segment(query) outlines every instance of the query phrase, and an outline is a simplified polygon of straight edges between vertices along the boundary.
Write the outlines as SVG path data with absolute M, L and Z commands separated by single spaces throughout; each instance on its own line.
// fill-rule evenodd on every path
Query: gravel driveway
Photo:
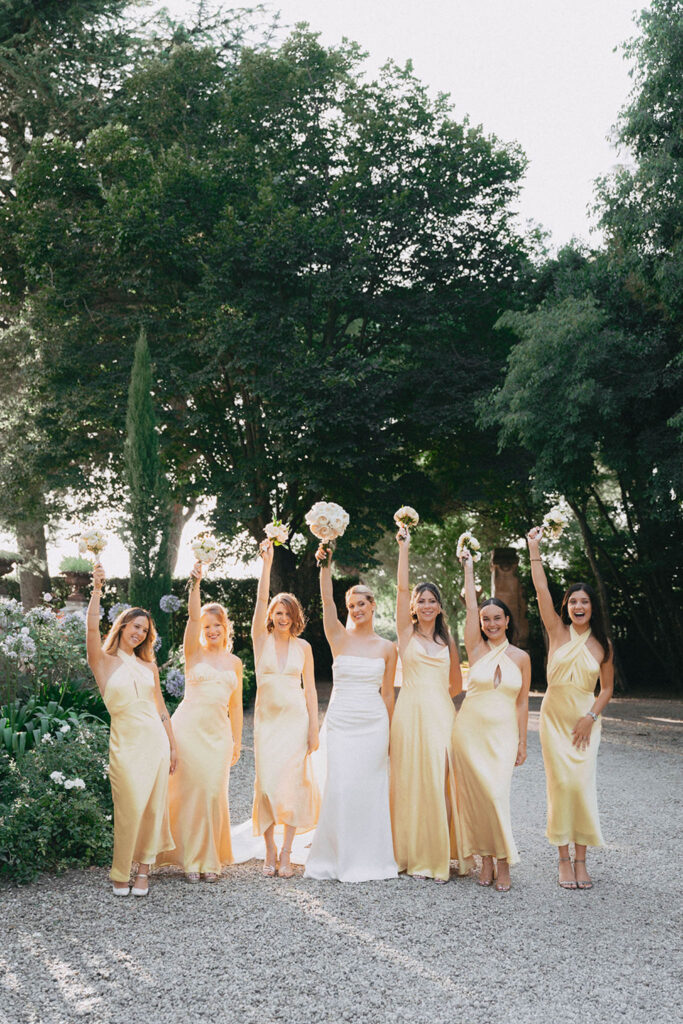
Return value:
M 599 761 L 599 790 L 603 829 L 609 845 L 589 860 L 596 884 L 591 892 L 565 892 L 556 885 L 555 854 L 543 838 L 545 796 L 535 700 L 532 704 L 528 763 L 516 772 L 513 788 L 513 826 L 523 862 L 513 870 L 513 890 L 505 895 L 478 887 L 473 879 L 453 879 L 447 887 L 404 879 L 355 885 L 262 878 L 257 862 L 232 867 L 220 885 L 188 886 L 178 875 L 156 879 L 146 901 L 111 898 L 103 868 L 71 873 L 19 889 L 0 889 L 0 1023 L 58 1024 L 85 1021 L 100 1024 L 194 1024 L 198 1022 L 337 1024 L 341 1021 L 420 1024 L 610 1024 L 623 1021 L 671 1024 L 680 1009 L 675 952 L 680 894 L 682 704 L 673 702 L 616 702 L 606 726 Z M 245 754 L 232 776 L 231 799 L 234 822 L 249 815 L 252 781 L 251 720 L 245 720 Z

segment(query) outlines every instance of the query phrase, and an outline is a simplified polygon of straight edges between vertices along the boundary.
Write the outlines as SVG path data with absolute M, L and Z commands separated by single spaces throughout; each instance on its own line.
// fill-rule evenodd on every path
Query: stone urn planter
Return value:
M 19 556 L 12 552 L 4 551 L 0 551 L 0 596 L 7 596 L 8 591 L 6 585 L 1 582 L 2 577 L 8 575 L 19 561 Z
M 90 573 L 81 571 L 63 571 L 62 574 L 66 580 L 70 590 L 65 603 L 66 608 L 76 608 L 86 606 L 88 599 L 85 593 L 90 581 Z

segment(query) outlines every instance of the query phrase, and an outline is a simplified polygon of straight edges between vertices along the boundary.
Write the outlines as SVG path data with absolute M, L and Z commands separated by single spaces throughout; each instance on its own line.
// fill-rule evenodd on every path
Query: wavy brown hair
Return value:
M 274 596 L 271 600 L 268 606 L 265 619 L 265 623 L 268 633 L 272 633 L 274 629 L 273 612 L 277 604 L 282 603 L 285 607 L 291 618 L 290 635 L 296 637 L 302 633 L 306 624 L 306 619 L 302 606 L 294 594 L 283 592 Z
M 577 582 L 567 589 L 563 597 L 560 612 L 560 618 L 565 625 L 570 625 L 571 621 L 568 610 L 568 602 L 571 595 L 579 591 L 584 591 L 589 597 L 591 604 L 591 617 L 589 624 L 593 635 L 604 650 L 603 663 L 607 660 L 611 652 L 611 646 L 606 632 L 601 609 L 596 592 L 590 585 L 584 582 Z
M 219 603 L 215 602 L 206 604 L 201 608 L 200 617 L 200 625 L 202 617 L 207 614 L 212 615 L 218 618 L 225 631 L 225 638 L 224 649 L 232 652 L 234 631 L 233 624 L 228 615 L 224 606 Z M 204 637 L 202 628 L 200 635 L 200 643 L 204 646 Z
M 155 660 L 154 649 L 157 633 L 151 614 L 138 606 L 121 612 L 114 621 L 103 643 L 102 648 L 105 653 L 116 654 L 119 648 L 120 634 L 124 627 L 137 617 L 143 616 L 147 619 L 149 628 L 146 638 L 134 649 L 135 655 L 143 661 L 153 663 Z
M 448 646 L 450 641 L 450 634 L 445 615 L 443 611 L 443 603 L 440 591 L 436 584 L 429 582 L 425 582 L 416 585 L 413 589 L 410 600 L 410 610 L 414 631 L 416 631 L 418 622 L 416 607 L 417 599 L 423 592 L 427 591 L 432 594 L 441 606 L 441 611 L 437 616 L 434 622 L 434 638 L 435 642 Z

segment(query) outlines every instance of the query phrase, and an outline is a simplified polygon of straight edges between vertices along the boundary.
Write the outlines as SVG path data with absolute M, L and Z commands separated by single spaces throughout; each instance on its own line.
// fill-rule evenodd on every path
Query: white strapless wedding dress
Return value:
M 306 864 L 305 877 L 353 882 L 397 878 L 398 872 L 394 858 L 389 805 L 389 719 L 380 692 L 385 666 L 384 659 L 341 655 L 335 659 L 333 666 L 333 689 L 321 736 L 327 754 L 326 777 L 320 816 Z

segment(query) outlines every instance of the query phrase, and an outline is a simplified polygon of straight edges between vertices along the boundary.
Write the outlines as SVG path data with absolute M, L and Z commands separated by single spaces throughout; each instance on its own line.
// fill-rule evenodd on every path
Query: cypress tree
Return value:
M 141 329 L 136 345 L 128 395 L 124 457 L 125 475 L 128 491 L 125 534 L 130 556 L 130 578 L 129 601 L 150 611 L 163 639 L 166 632 L 166 616 L 160 612 L 159 598 L 170 590 L 171 582 L 166 566 L 165 548 L 169 534 L 169 507 L 166 481 L 162 468 L 159 451 L 159 441 L 154 408 L 151 358 L 145 331 Z

